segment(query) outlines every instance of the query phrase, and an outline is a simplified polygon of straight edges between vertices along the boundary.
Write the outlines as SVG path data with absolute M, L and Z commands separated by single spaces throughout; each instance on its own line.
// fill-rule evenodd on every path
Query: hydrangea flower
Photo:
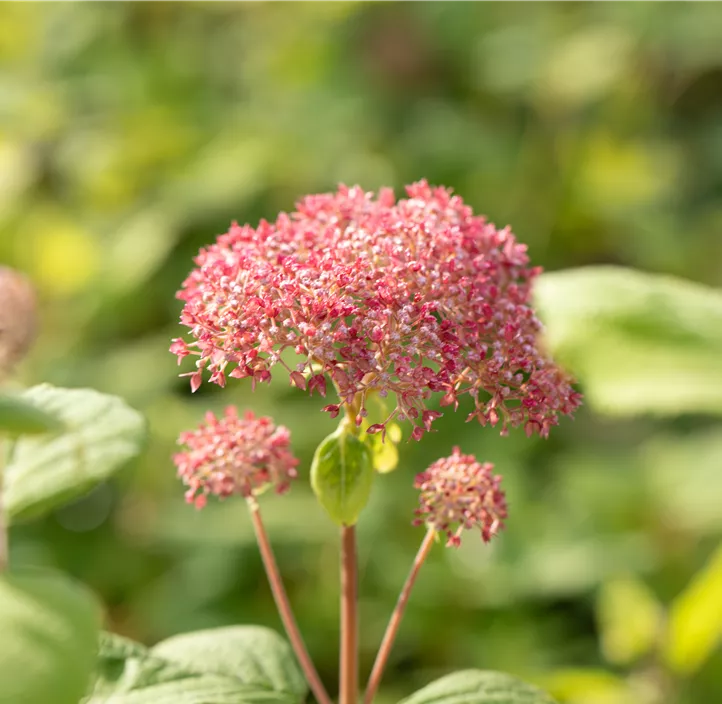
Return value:
M 236 408 L 228 406 L 222 419 L 216 418 L 212 412 L 206 413 L 205 421 L 197 430 L 182 432 L 177 443 L 187 446 L 185 450 L 174 455 L 178 475 L 188 488 L 185 496 L 188 503 L 193 503 L 199 508 L 205 506 L 208 494 L 214 494 L 222 498 L 237 494 L 247 498 L 258 494 L 269 486 L 273 486 L 278 493 L 284 493 L 290 486 L 290 481 L 296 477 L 298 461 L 289 450 L 290 434 L 287 428 L 274 425 L 269 417 L 257 417 L 250 411 L 239 417 Z
M 207 371 L 211 382 L 224 386 L 228 376 L 267 383 L 275 366 L 285 367 L 293 385 L 326 396 L 328 379 L 334 384 L 340 400 L 325 407 L 334 417 L 342 407 L 353 408 L 359 425 L 366 414 L 366 402 L 371 392 L 395 396 L 395 406 L 384 422 L 372 425 L 368 432 L 383 432 L 391 418 L 412 422 L 414 439 L 420 439 L 440 413 L 427 407 L 432 394 L 439 393 L 442 405 L 457 407 L 461 396 L 470 395 L 476 406 L 467 419 L 502 428 L 524 425 L 526 432 L 546 436 L 561 414 L 571 414 L 581 402 L 567 375 L 547 358 L 537 342 L 541 326 L 531 306 L 531 286 L 541 269 L 530 267 L 525 245 L 519 244 L 508 228 L 498 230 L 444 188 L 431 188 L 424 180 L 406 188 L 408 197 L 396 202 L 392 190 L 382 189 L 378 195 L 342 186 L 336 193 L 308 196 L 298 203 L 295 212 L 280 215 L 274 223 L 262 221 L 257 228 L 235 224 L 212 245 L 202 250 L 178 297 L 185 302 L 180 322 L 190 330 L 191 340 L 175 339 L 170 349 L 180 360 L 189 355 L 197 356 L 195 371 L 188 373 L 194 392 Z
M 507 515 L 507 507 L 504 492 L 500 489 L 501 477 L 492 473 L 493 465 L 489 463 L 480 464 L 472 455 L 463 455 L 458 447 L 454 447 L 451 456 L 437 460 L 425 471 L 417 475 L 414 485 L 420 492 L 420 507 L 415 512 L 415 526 L 424 524 L 447 536 L 447 546 L 459 547 L 462 531 L 479 527 L 483 541 L 487 542 L 504 527 L 503 522 Z

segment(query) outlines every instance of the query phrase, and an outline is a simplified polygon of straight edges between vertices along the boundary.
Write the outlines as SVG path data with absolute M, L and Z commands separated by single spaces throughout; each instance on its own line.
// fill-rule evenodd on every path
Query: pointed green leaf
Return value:
M 349 431 L 342 425 L 338 430 L 323 440 L 317 449 L 313 459 L 310 476 L 312 487 L 319 501 L 326 510 L 333 521 L 340 525 L 354 525 L 369 499 L 374 473 L 372 454 L 368 445 Z
M 536 303 L 546 327 L 546 340 L 553 355 L 578 377 L 584 388 L 586 400 L 599 411 L 616 415 L 652 414 L 663 415 L 704 412 L 722 414 L 722 291 L 679 279 L 611 266 L 594 266 L 542 275 L 535 288 Z
M 101 481 L 105 480 L 139 452 L 145 439 L 145 423 L 143 417 L 118 398 L 87 389 L 65 389 L 42 385 L 27 389 L 21 396 L 24 400 L 61 421 L 65 428 L 64 432 L 50 436 L 22 437 L 16 442 L 8 465 L 5 471 L 5 503 L 8 514 L 12 519 L 37 515 L 84 493 Z
M 87 690 L 95 661 L 100 620 L 100 609 L 94 597 L 82 587 L 55 573 L 33 572 L 0 575 L 0 702 L 7 704 L 76 704 Z
M 700 667 L 722 639 L 722 545 L 713 555 L 707 565 L 695 576 L 687 587 L 675 600 L 672 604 L 666 636 L 664 654 L 669 667 L 680 674 L 690 675 Z
M 255 626 L 239 626 L 200 631 L 172 637 L 150 649 L 119 636 L 103 634 L 95 684 L 86 704 L 214 704 L 297 704 L 305 699 L 307 687 L 289 646 L 280 636 L 271 630 Z
M 458 671 L 435 681 L 403 700 L 400 704 L 555 704 L 554 700 L 547 694 L 539 689 L 505 673 L 477 670 Z
M 18 395 L 0 394 L 0 434 L 5 433 L 15 436 L 29 434 L 40 434 L 58 431 L 63 428 L 63 424 L 57 417 Z

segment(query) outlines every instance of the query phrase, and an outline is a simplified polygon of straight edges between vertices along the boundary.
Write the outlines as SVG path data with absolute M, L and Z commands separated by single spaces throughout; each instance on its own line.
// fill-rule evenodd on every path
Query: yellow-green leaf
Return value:
M 691 674 L 701 666 L 720 641 L 722 634 L 722 545 L 720 545 L 702 570 L 693 578 L 691 582 L 672 604 L 666 638 L 664 655 L 667 663 L 675 672 L 686 675 Z
M 374 470 L 382 474 L 388 473 L 394 470 L 398 465 L 399 456 L 397 445 L 401 438 L 401 430 L 398 424 L 391 423 L 387 426 L 385 437 L 381 433 L 377 433 L 370 435 L 366 434 L 362 436 L 364 441 L 369 445 L 372 454 Z
M 599 594 L 596 611 L 601 635 L 601 644 L 604 655 L 610 662 L 621 665 L 628 664 L 647 654 L 654 648 L 659 634 L 662 621 L 662 608 L 650 590 L 639 580 L 630 577 L 616 579 L 603 585 Z
M 572 669 L 558 670 L 543 678 L 542 684 L 551 695 L 568 704 L 638 704 L 634 694 L 628 684 L 620 677 L 604 670 L 586 669 Z

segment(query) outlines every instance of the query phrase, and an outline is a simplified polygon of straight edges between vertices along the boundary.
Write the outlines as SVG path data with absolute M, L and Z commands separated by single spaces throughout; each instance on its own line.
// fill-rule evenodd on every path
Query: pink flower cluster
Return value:
M 188 503 L 194 503 L 199 509 L 205 505 L 208 493 L 224 497 L 238 494 L 247 498 L 256 495 L 268 486 L 273 486 L 278 493 L 283 493 L 290 487 L 290 481 L 297 476 L 296 468 L 298 461 L 289 450 L 290 432 L 283 426 L 275 426 L 269 417 L 256 418 L 250 410 L 241 418 L 234 407 L 228 406 L 223 418 L 218 419 L 210 412 L 206 413 L 205 422 L 197 430 L 183 432 L 177 441 L 188 449 L 173 456 L 178 475 L 188 488 L 185 496 Z
M 189 328 L 193 340 L 174 339 L 171 349 L 180 362 L 187 355 L 197 355 L 196 371 L 190 373 L 192 390 L 198 389 L 204 371 L 210 372 L 210 381 L 224 386 L 227 376 L 267 383 L 276 364 L 286 367 L 292 384 L 325 397 L 329 378 L 339 393 L 339 402 L 324 407 L 334 416 L 344 404 L 361 408 L 356 421 L 360 424 L 370 392 L 395 395 L 396 405 L 385 422 L 373 425 L 368 432 L 381 432 L 392 417 L 413 423 L 413 438 L 420 439 L 440 413 L 427 407 L 432 394 L 440 393 L 442 405 L 457 407 L 461 396 L 468 394 L 476 405 L 467 420 L 475 418 L 483 425 L 524 426 L 527 433 L 546 436 L 561 414 L 571 414 L 581 401 L 566 375 L 545 356 L 538 344 L 540 325 L 531 306 L 531 283 L 541 270 L 530 267 L 525 245 L 519 244 L 509 229 L 498 230 L 444 188 L 431 188 L 424 180 L 407 188 L 408 197 L 396 202 L 392 190 L 382 189 L 377 197 L 358 188 L 341 187 L 337 193 L 307 196 L 292 214 L 281 214 L 274 223 L 262 221 L 257 228 L 234 224 L 215 244 L 201 251 L 178 296 L 185 302 L 180 322 Z M 296 353 L 292 361 L 284 351 Z
M 464 530 L 479 527 L 484 542 L 488 542 L 503 526 L 503 521 L 507 516 L 507 507 L 504 492 L 499 488 L 502 477 L 491 474 L 494 466 L 488 463 L 481 464 L 471 455 L 463 455 L 459 448 L 455 447 L 451 456 L 436 461 L 425 471 L 416 476 L 414 486 L 420 490 L 420 507 L 415 512 L 415 525 L 425 524 L 437 531 L 446 533 L 448 546 L 458 547 L 461 542 L 461 535 Z

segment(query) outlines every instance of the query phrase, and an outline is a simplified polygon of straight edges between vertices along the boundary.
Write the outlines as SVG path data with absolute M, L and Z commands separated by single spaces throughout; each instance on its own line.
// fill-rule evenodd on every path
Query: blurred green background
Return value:
M 108 628 L 149 643 L 181 631 L 232 623 L 262 623 L 280 629 L 242 503 L 232 502 L 197 512 L 185 505 L 170 459 L 178 433 L 229 402 L 270 414 L 290 427 L 304 467 L 333 422 L 282 377 L 254 393 L 240 381 L 221 392 L 207 383 L 193 397 L 167 349 L 182 307 L 173 297 L 199 248 L 236 221 L 272 218 L 305 193 L 331 190 L 339 183 L 401 187 L 420 178 L 450 186 L 499 226 L 510 223 L 537 263 L 552 271 L 592 263 L 615 263 L 722 287 L 722 9 L 717 3 L 292 3 L 5 3 L 0 4 L 0 261 L 27 272 L 40 290 L 42 335 L 21 372 L 21 382 L 91 387 L 122 396 L 150 418 L 151 438 L 144 456 L 112 482 L 42 520 L 13 528 L 13 561 L 62 567 L 90 585 L 108 605 Z M 360 526 L 363 670 L 365 674 L 421 535 L 409 523 L 415 502 L 412 475 L 455 445 L 495 463 L 504 476 L 512 513 L 506 534 L 489 547 L 470 536 L 458 552 L 437 548 L 419 580 L 384 685 L 383 702 L 393 702 L 435 676 L 463 667 L 503 669 L 549 687 L 561 702 L 580 704 L 706 704 L 722 700 L 722 659 L 711 632 L 667 668 L 651 648 L 664 626 L 666 609 L 712 556 L 722 531 L 722 426 L 710 416 L 608 418 L 587 407 L 543 442 L 513 431 L 508 439 L 448 414 L 421 444 L 401 444 L 401 468 L 376 482 L 371 505 Z M 337 532 L 314 502 L 304 481 L 288 497 L 264 499 L 264 509 L 302 628 L 329 687 L 337 686 Z M 715 586 L 703 591 L 705 623 L 722 620 L 722 565 Z

